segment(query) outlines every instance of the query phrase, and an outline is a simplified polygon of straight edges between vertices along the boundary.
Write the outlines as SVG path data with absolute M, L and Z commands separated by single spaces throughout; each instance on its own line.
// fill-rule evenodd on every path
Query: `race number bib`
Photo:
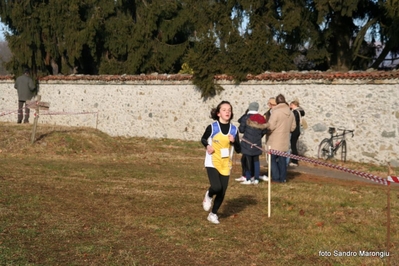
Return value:
M 223 148 L 219 151 L 221 151 L 221 157 L 224 158 L 229 157 L 229 149 L 227 148 Z

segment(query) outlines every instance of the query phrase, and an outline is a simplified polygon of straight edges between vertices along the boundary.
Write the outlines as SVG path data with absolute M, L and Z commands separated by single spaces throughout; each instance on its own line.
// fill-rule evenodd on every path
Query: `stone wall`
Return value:
M 50 102 L 50 115 L 41 114 L 39 122 L 48 124 L 93 127 L 113 136 L 138 136 L 150 138 L 168 138 L 199 141 L 206 126 L 213 121 L 209 117 L 211 108 L 216 106 L 222 100 L 228 100 L 233 104 L 234 117 L 233 121 L 237 125 L 237 120 L 246 110 L 250 102 L 259 101 L 261 114 L 267 110 L 267 101 L 269 97 L 284 94 L 288 102 L 298 98 L 306 113 L 304 120 L 305 134 L 300 137 L 299 144 L 300 152 L 305 156 L 316 158 L 318 145 L 323 138 L 328 137 L 327 129 L 331 126 L 356 130 L 354 137 L 348 139 L 348 160 L 381 164 L 390 161 L 393 166 L 399 166 L 399 100 L 398 79 L 368 79 L 341 78 L 335 79 L 306 79 L 264 80 L 252 79 L 239 85 L 228 79 L 217 80 L 225 89 L 220 95 L 204 100 L 200 92 L 191 82 L 189 78 L 173 79 L 158 78 L 146 79 L 127 79 L 109 78 L 91 79 L 75 77 L 73 80 L 56 78 L 43 79 L 40 83 L 40 93 L 42 101 Z M 17 97 L 13 79 L 2 78 L 0 82 L 0 121 L 16 122 Z

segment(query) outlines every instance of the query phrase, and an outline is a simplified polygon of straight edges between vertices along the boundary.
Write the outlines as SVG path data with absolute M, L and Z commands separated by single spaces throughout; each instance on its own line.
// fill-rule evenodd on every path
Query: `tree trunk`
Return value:
M 331 37 L 329 41 L 330 43 L 329 51 L 331 52 L 331 62 L 330 68 L 337 71 L 347 71 L 351 69 L 352 65 L 352 51 L 351 47 L 352 25 L 352 18 L 341 16 L 336 14 L 332 20 L 331 28 L 335 35 Z
M 378 69 L 380 64 L 383 62 L 390 51 L 391 46 L 390 48 L 389 42 L 387 43 L 386 43 L 382 51 L 378 57 L 371 66 L 371 68 Z

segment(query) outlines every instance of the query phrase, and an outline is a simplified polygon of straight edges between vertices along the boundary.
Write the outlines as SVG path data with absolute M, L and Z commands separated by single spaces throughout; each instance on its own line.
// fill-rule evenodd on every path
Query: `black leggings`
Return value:
M 213 197 L 215 194 L 214 203 L 212 209 L 212 213 L 217 214 L 218 211 L 224 199 L 225 195 L 228 185 L 229 180 L 229 176 L 225 176 L 220 174 L 215 168 L 207 167 L 206 166 L 209 181 L 210 183 L 209 193 L 209 197 Z
M 297 144 L 299 136 L 299 134 L 295 133 L 294 132 L 291 136 L 290 142 L 291 146 L 291 153 L 295 155 L 299 155 L 298 153 Z M 297 164 L 298 164 L 298 160 L 296 159 L 291 158 L 291 162 Z

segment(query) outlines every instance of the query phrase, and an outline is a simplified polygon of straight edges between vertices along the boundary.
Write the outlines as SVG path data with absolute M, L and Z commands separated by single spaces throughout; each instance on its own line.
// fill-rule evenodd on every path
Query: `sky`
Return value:
M 7 29 L 6 25 L 0 22 L 0 41 L 4 41 L 5 40 L 4 35 L 4 33 Z

